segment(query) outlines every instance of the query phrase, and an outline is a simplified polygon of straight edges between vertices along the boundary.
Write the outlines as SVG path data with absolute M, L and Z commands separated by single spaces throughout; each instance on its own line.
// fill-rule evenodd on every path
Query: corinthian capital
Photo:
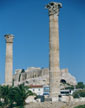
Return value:
M 8 43 L 13 43 L 14 36 L 11 34 L 7 34 L 5 35 L 4 36 L 7 44 Z
M 46 6 L 47 10 L 48 8 L 49 14 L 50 15 L 55 15 L 53 14 L 59 15 L 59 11 L 62 6 L 62 4 L 60 3 L 52 2 L 47 5 Z

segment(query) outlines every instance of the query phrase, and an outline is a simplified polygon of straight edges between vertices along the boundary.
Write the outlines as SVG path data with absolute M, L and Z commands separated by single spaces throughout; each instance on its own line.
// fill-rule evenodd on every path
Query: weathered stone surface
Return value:
M 19 83 L 23 83 L 23 82 L 29 85 L 33 84 L 36 85 L 50 85 L 50 97 L 54 97 L 56 96 L 57 98 L 60 92 L 60 80 L 63 79 L 68 83 L 72 85 L 76 85 L 76 79 L 69 73 L 67 69 L 60 70 L 59 63 L 59 41 L 58 24 L 58 19 L 59 11 L 62 6 L 62 5 L 63 4 L 59 3 L 52 2 L 50 3 L 45 7 L 48 9 L 49 13 L 49 30 L 50 28 L 49 33 L 50 33 L 49 36 L 49 70 L 48 68 L 46 69 L 42 69 L 33 67 L 29 68 L 22 73 L 22 70 L 17 70 L 14 76 L 14 81 L 16 85 Z
M 61 3 L 52 2 L 50 3 L 46 6 L 49 12 L 49 81 L 50 93 L 49 97 L 50 96 L 51 99 L 52 97 L 52 100 L 55 100 L 55 96 L 57 101 L 59 99 L 57 99 L 60 93 L 60 74 L 59 59 L 59 34 L 58 27 L 59 29 L 58 24 L 58 19 L 59 11 L 62 6 L 61 7 Z
M 5 84 L 10 85 L 8 84 L 12 84 L 13 70 L 13 40 L 14 36 L 10 34 L 6 34 L 5 36 L 6 44 L 6 56 L 5 69 Z
M 47 5 L 46 6 L 47 9 L 48 7 L 49 15 L 54 15 L 55 14 L 59 15 L 59 11 L 62 6 L 62 4 L 60 3 L 52 2 L 50 3 Z
M 7 34 L 3 36 L 5 37 L 6 40 L 6 43 L 13 43 L 14 36 L 11 34 Z
M 24 73 L 21 73 L 22 71 L 22 69 L 18 69 L 15 71 L 14 78 L 15 85 L 17 85 L 17 84 L 25 82 L 27 85 L 32 85 L 30 84 L 39 85 L 48 85 L 49 83 L 49 69 L 47 68 L 39 69 L 41 68 L 37 68 L 33 67 L 35 68 L 31 67 L 33 68 L 28 68 L 27 71 L 26 69 Z M 76 79 L 75 77 L 71 75 L 68 71 L 68 69 L 64 69 L 60 70 L 61 72 L 61 79 L 59 80 L 63 79 L 68 83 L 72 85 L 76 85 L 77 84 Z M 20 82 L 19 83 L 19 78 L 20 74 L 21 74 Z
M 61 72 L 61 79 L 64 79 L 68 84 L 72 85 L 76 85 L 77 83 L 76 78 L 69 73 L 68 70 L 69 69 L 62 69 Z

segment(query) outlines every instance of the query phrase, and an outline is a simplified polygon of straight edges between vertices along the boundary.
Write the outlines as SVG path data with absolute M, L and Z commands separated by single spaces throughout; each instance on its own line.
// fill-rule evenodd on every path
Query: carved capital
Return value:
M 7 44 L 8 43 L 13 43 L 14 36 L 11 34 L 7 34 L 5 35 L 4 36 Z
M 60 3 L 53 2 L 49 3 L 47 6 L 46 4 L 46 8 L 47 8 L 49 12 L 49 16 L 52 15 L 57 14 L 55 15 L 59 15 L 59 11 L 62 6 L 62 4 Z

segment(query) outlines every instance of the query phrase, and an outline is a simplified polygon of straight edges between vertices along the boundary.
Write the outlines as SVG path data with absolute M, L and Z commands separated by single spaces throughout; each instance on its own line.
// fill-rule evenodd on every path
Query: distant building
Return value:
M 27 85 L 41 85 L 46 86 L 44 85 L 49 85 L 49 69 L 47 68 L 42 68 L 30 67 L 26 70 L 22 69 L 17 69 L 15 72 L 14 77 L 13 75 L 14 85 L 16 85 L 24 83 Z M 77 83 L 76 78 L 69 73 L 68 70 L 69 69 L 62 69 L 60 70 L 61 76 L 61 81 L 60 82 L 64 81 L 64 82 L 69 84 L 72 85 L 76 85 Z
M 37 85 L 30 85 L 29 88 L 30 86 L 29 90 L 30 90 L 34 93 L 39 96 L 46 96 L 44 97 L 49 96 L 49 86 Z M 60 90 L 60 94 L 61 96 L 65 96 L 72 95 L 73 91 L 74 90 L 64 89 L 62 90 Z
M 38 95 L 43 95 L 43 86 L 41 85 L 30 85 L 29 91 L 30 90 L 34 93 Z
M 49 95 L 49 86 L 45 86 L 43 89 L 43 95 Z

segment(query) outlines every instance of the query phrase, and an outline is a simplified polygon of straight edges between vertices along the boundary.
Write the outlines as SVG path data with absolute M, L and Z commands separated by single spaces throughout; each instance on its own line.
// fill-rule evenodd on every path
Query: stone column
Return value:
M 6 43 L 6 56 L 5 69 L 5 84 L 7 85 L 11 85 L 12 84 L 13 70 L 13 40 L 14 36 L 10 34 L 6 34 L 4 37 L 5 37 Z
M 50 95 L 49 95 L 52 100 L 52 101 L 58 99 L 58 97 L 60 93 L 60 74 L 59 59 L 59 34 L 58 27 L 59 29 L 58 24 L 58 20 L 59 10 L 62 6 L 62 4 L 60 3 L 53 2 L 49 3 L 46 7 L 48 9 L 49 13 L 49 83 L 50 91 Z

